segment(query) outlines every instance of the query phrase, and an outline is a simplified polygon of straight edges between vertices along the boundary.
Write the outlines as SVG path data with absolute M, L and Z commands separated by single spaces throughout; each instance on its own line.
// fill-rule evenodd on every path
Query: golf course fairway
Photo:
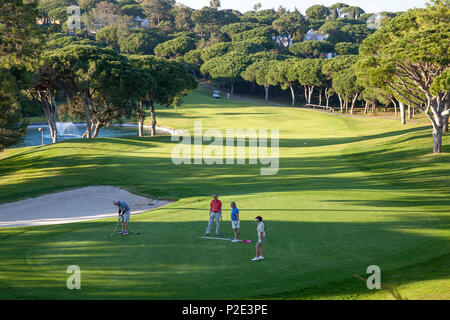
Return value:
M 71 140 L 53 145 L 12 149 L 0 153 L 0 204 L 55 192 L 89 186 L 118 186 L 142 196 L 173 200 L 171 205 L 131 217 L 130 230 L 141 232 L 127 237 L 111 236 L 117 218 L 59 225 L 0 229 L 0 299 L 349 299 L 394 299 L 393 292 L 406 299 L 450 299 L 450 138 L 444 135 L 442 155 L 432 155 L 431 127 L 426 123 L 410 122 L 402 127 L 399 121 L 344 116 L 302 109 L 270 106 L 248 100 L 211 98 L 209 92 L 198 89 L 184 99 L 184 104 L 178 110 L 159 108 L 157 112 L 158 125 L 193 131 L 194 121 L 202 121 L 203 129 L 279 129 L 279 171 L 275 176 L 260 175 L 261 164 L 251 165 L 175 165 L 171 158 L 172 149 L 177 145 L 169 136 L 104 138 L 88 140 Z M 223 232 L 230 238 L 232 234 L 229 203 L 235 201 L 240 211 L 242 239 L 256 240 L 256 215 L 262 216 L 267 228 L 264 261 L 253 262 L 254 245 L 202 239 L 208 220 L 209 201 L 215 191 L 224 205 Z M 381 268 L 382 290 L 371 290 L 356 275 L 367 279 L 366 269 L 372 264 Z M 70 264 L 81 268 L 81 290 L 67 290 L 66 283 Z

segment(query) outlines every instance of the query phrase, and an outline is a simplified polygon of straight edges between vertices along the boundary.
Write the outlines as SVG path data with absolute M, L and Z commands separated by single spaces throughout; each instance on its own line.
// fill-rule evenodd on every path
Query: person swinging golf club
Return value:
M 217 193 L 213 194 L 213 199 L 210 204 L 210 215 L 208 225 L 205 234 L 207 236 L 209 236 L 211 229 L 212 224 L 215 220 L 216 228 L 216 235 L 219 235 L 220 221 L 220 219 L 222 215 L 222 204 L 220 200 L 217 198 L 219 197 Z
M 261 216 L 256 216 L 255 220 L 258 224 L 257 223 L 257 228 L 258 240 L 255 247 L 256 247 L 256 256 L 252 259 L 250 260 L 255 261 L 262 260 L 264 259 L 263 252 L 263 245 L 265 236 L 265 232 L 263 220 Z
M 118 213 L 119 215 L 118 219 L 122 222 L 122 229 L 119 233 L 125 236 L 128 235 L 128 224 L 130 220 L 130 208 L 126 202 L 122 200 L 114 200 L 114 205 L 116 205 L 119 209 Z
M 238 240 L 240 224 L 239 215 L 239 210 L 237 207 L 235 202 L 233 200 L 230 204 L 231 209 L 232 207 L 231 215 L 232 229 L 233 227 L 234 237 L 233 242 L 237 242 L 240 240 Z

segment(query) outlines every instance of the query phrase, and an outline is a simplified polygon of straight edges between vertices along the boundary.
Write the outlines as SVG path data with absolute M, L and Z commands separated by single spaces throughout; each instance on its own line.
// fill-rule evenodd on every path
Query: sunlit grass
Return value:
M 285 298 L 392 299 L 388 291 L 371 292 L 353 274 L 364 276 L 367 265 L 376 264 L 382 268 L 382 279 L 408 298 L 448 297 L 448 273 L 442 270 L 449 253 L 449 137 L 444 137 L 444 155 L 431 156 L 431 133 L 429 127 L 418 122 L 401 127 L 397 121 L 378 119 L 358 119 L 293 108 L 270 107 L 253 102 L 210 98 L 208 92 L 198 90 L 186 97 L 184 105 L 176 112 L 172 109 L 157 108 L 158 125 L 193 130 L 193 120 L 203 120 L 203 129 L 218 128 L 224 132 L 228 128 L 278 128 L 280 132 L 280 169 L 276 176 L 260 176 L 260 165 L 173 165 L 170 152 L 175 145 L 168 136 L 144 137 L 98 138 L 90 141 L 74 140 L 47 146 L 8 150 L 0 155 L 0 202 L 4 203 L 57 191 L 93 185 L 111 185 L 123 187 L 140 195 L 178 200 L 169 206 L 133 217 L 129 227 L 142 233 L 127 238 L 109 237 L 117 220 L 111 219 L 73 224 L 27 228 L 0 229 L 0 298 L 116 299 L 120 298 L 181 299 Z M 218 191 L 224 204 L 224 234 L 231 236 L 228 208 L 230 201 L 236 201 L 241 212 L 241 237 L 256 240 L 254 216 L 261 215 L 267 223 L 266 261 L 254 264 L 250 260 L 254 254 L 254 246 L 196 238 L 206 229 L 210 196 Z M 73 263 L 82 269 L 82 290 L 78 292 L 65 289 L 66 267 Z

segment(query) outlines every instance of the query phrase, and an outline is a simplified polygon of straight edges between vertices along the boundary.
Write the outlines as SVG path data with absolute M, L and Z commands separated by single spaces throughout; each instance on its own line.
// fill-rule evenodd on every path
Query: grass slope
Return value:
M 73 140 L 53 145 L 16 149 L 0 154 L 0 203 L 67 189 L 92 185 L 117 185 L 143 195 L 179 200 L 167 207 L 133 217 L 130 229 L 143 233 L 125 238 L 109 236 L 115 224 L 115 219 L 43 227 L 0 229 L 0 298 L 123 299 L 147 298 L 154 299 L 230 299 L 241 298 L 318 299 L 322 298 L 351 299 L 393 298 L 387 290 L 371 292 L 354 275 L 366 276 L 366 267 L 374 263 L 382 269 L 382 285 L 393 288 L 406 298 L 433 298 L 448 299 L 449 225 L 449 137 L 444 138 L 444 155 L 429 155 L 431 148 L 430 127 L 416 123 L 401 127 L 397 121 L 360 119 L 304 110 L 263 106 L 250 101 L 212 100 L 206 91 L 198 90 L 187 97 L 181 110 L 158 109 L 159 125 L 192 130 L 194 120 L 202 120 L 204 128 L 280 129 L 280 170 L 276 176 L 260 176 L 260 165 L 174 165 L 171 161 L 171 152 L 176 143 L 166 136 L 140 138 L 134 137 L 95 139 L 91 141 Z M 241 212 L 241 233 L 243 238 L 256 239 L 254 216 L 262 215 L 267 222 L 266 261 L 255 263 L 250 261 L 254 254 L 253 245 L 198 239 L 206 227 L 211 192 L 218 192 L 226 208 L 231 200 L 236 201 Z M 82 291 L 66 289 L 67 266 L 80 265 L 82 273 Z M 224 232 L 231 236 L 229 212 L 224 210 Z

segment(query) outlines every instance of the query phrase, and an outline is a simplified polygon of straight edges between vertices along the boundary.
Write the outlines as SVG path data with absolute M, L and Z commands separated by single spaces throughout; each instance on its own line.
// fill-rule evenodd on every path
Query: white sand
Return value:
M 135 195 L 121 188 L 109 186 L 94 186 L 50 194 L 39 197 L 0 205 L 0 227 L 26 226 L 47 225 L 69 223 L 118 216 L 118 208 L 113 204 L 113 200 L 123 200 L 130 206 L 132 215 L 144 212 L 167 205 L 172 202 L 165 200 L 157 200 Z

